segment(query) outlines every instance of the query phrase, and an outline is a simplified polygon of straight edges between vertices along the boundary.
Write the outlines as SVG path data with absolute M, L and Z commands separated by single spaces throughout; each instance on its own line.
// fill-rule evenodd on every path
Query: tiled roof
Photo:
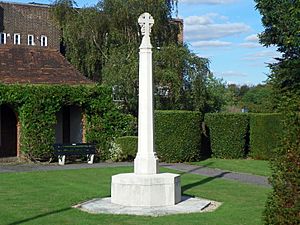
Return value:
M 34 47 L 8 46 L 2 45 L 4 46 L 0 46 L 0 83 L 12 84 L 16 83 L 25 84 L 67 84 L 71 85 L 84 84 L 93 84 L 93 82 L 86 78 L 78 71 L 56 50 L 44 48 Z

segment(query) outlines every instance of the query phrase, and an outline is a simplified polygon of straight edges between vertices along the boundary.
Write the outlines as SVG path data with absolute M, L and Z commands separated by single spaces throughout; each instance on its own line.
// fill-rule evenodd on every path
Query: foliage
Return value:
M 138 137 L 136 136 L 124 136 L 122 137 L 118 137 L 115 141 L 116 144 L 120 147 L 121 151 L 120 158 L 119 156 L 119 161 L 131 161 L 136 157 L 138 146 Z
M 244 107 L 242 108 L 246 108 L 250 111 L 248 112 L 256 113 L 260 113 L 273 112 L 274 110 L 274 104 L 273 95 L 274 91 L 271 85 L 256 85 L 258 86 L 250 87 L 249 90 L 242 96 L 241 101 L 240 105 Z
M 273 187 L 273 193 L 270 195 L 266 206 L 264 219 L 266 224 L 300 224 L 299 209 L 299 176 L 300 172 L 299 165 L 300 146 L 299 142 L 300 130 L 299 114 L 300 108 L 300 78 L 299 74 L 300 66 L 300 33 L 299 29 L 300 25 L 300 0 L 285 0 L 279 1 L 271 0 L 256 0 L 256 6 L 262 15 L 262 20 L 265 30 L 260 36 L 260 42 L 266 46 L 275 45 L 282 56 L 278 61 L 270 66 L 271 69 L 270 82 L 274 87 L 277 101 L 280 110 L 286 115 L 283 139 L 281 145 L 277 150 L 276 154 L 272 162 L 273 168 L 273 174 L 270 180 Z
M 284 53 L 284 58 L 292 58 L 299 57 L 300 51 L 300 38 L 299 34 L 300 34 L 299 28 L 300 24 L 299 18 L 300 12 L 300 2 L 297 0 L 282 0 L 278 2 L 277 0 L 255 0 L 257 4 L 256 7 L 262 15 L 262 22 L 266 30 L 260 34 L 260 40 L 264 45 L 268 46 L 273 45 L 277 45 L 279 51 Z
M 176 8 L 177 0 L 158 0 L 141 2 L 137 0 L 124 1 L 120 0 L 101 0 L 95 7 L 76 9 L 70 0 L 57 0 L 54 4 L 52 16 L 62 30 L 62 41 L 66 51 L 66 56 L 72 64 L 76 66 L 81 72 L 92 79 L 111 86 L 116 90 L 123 110 L 137 117 L 138 79 L 138 50 L 141 40 L 140 28 L 137 22 L 139 15 L 146 11 L 152 14 L 155 20 L 152 32 L 154 85 L 156 90 L 155 97 L 156 109 L 175 109 L 194 110 L 212 112 L 219 111 L 223 102 L 223 96 L 220 92 L 222 84 L 212 76 L 209 70 L 209 61 L 189 51 L 188 47 L 178 42 L 178 34 L 180 30 L 180 25 L 172 19 L 172 14 Z M 213 90 L 216 86 L 218 91 Z
M 110 145 L 109 152 L 109 159 L 113 161 L 114 162 L 122 161 L 122 156 L 121 158 L 122 152 L 122 150 L 120 145 L 114 142 L 113 141 Z
M 218 79 L 213 77 L 210 73 L 207 78 L 207 101 L 206 106 L 204 111 L 207 112 L 219 112 L 223 110 L 226 105 L 231 101 L 231 96 L 227 93 L 226 86 L 223 80 L 222 79 Z
M 278 63 L 270 66 L 271 68 L 270 83 L 274 86 L 275 92 L 274 92 L 277 105 L 278 111 L 283 111 L 287 108 L 289 108 L 290 101 L 294 101 L 295 103 L 299 105 L 300 101 L 300 78 L 299 74 L 300 68 L 300 56 L 298 59 L 294 59 L 282 60 Z M 300 111 L 299 108 L 294 109 Z
M 155 146 L 157 154 L 161 161 L 168 162 L 182 162 L 196 160 L 200 157 L 201 119 L 202 115 L 198 112 L 184 111 L 155 111 Z
M 109 89 L 102 86 L 95 85 L 79 86 L 51 85 L 6 85 L 0 84 L 0 104 L 11 104 L 18 115 L 21 127 L 20 145 L 22 154 L 26 157 L 32 160 L 45 160 L 51 158 L 52 145 L 55 141 L 55 135 L 56 113 L 64 106 L 68 106 L 75 105 L 81 107 L 83 111 L 86 115 L 87 123 L 86 137 L 88 142 L 96 142 L 101 159 L 107 158 L 108 144 L 114 137 L 131 134 L 134 123 L 131 116 L 124 115 L 120 113 L 111 100 L 111 93 Z
M 300 153 L 300 117 L 299 113 L 288 113 L 285 119 L 284 129 L 285 133 L 281 146 L 277 149 L 276 156 L 271 162 L 273 173 L 270 180 L 273 188 L 273 192 L 269 197 L 265 209 L 264 216 L 265 224 L 281 224 L 292 225 L 300 223 L 299 211 L 300 203 Z
M 284 97 L 290 95 L 299 98 L 300 94 L 300 79 L 299 75 L 300 61 L 300 33 L 299 29 L 300 25 L 300 1 L 296 0 L 283 0 L 279 1 L 275 0 L 255 0 L 257 4 L 256 7 L 262 15 L 262 22 L 265 28 L 264 32 L 260 33 L 260 42 L 266 46 L 275 45 L 280 53 L 282 53 L 282 57 L 278 58 L 278 62 L 271 65 L 271 73 L 269 82 L 273 85 L 276 91 L 276 96 L 279 100 L 279 104 L 284 103 L 285 101 Z
M 226 101 L 223 105 L 223 111 L 230 112 L 241 112 L 242 108 L 248 110 L 248 112 L 257 113 L 270 113 L 274 112 L 275 106 L 274 89 L 270 83 L 265 85 L 259 84 L 255 86 L 251 86 L 245 85 L 240 86 L 235 84 L 231 84 L 227 85 L 224 93 Z
M 283 132 L 283 128 L 282 123 L 283 117 L 281 114 L 277 114 L 273 113 L 274 114 L 251 114 L 250 117 L 250 156 L 256 159 L 263 159 L 267 160 L 273 158 L 276 148 L 279 147 L 280 141 L 282 137 Z
M 181 46 L 175 45 L 167 45 L 169 46 L 164 46 L 159 49 L 154 51 L 154 74 L 155 84 L 157 88 L 162 87 L 166 87 L 168 92 L 164 93 L 156 92 L 156 109 L 178 109 L 200 111 L 200 112 L 207 111 L 213 111 L 219 106 L 217 102 L 219 99 L 215 97 L 211 91 L 213 88 L 213 84 L 217 84 L 217 80 L 212 75 L 209 70 L 209 62 L 207 59 L 199 57 L 190 51 L 185 45 Z
M 58 0 L 54 2 L 54 7 L 52 9 L 52 14 L 54 21 L 56 21 L 62 32 L 62 47 L 61 51 L 74 66 L 85 75 L 93 80 L 101 82 L 102 78 L 100 74 L 107 56 L 107 51 L 101 47 L 106 43 L 107 39 L 106 35 L 108 31 L 107 18 L 101 15 L 99 9 L 95 7 L 79 9 L 74 7 L 75 2 L 68 0 Z
M 246 156 L 248 149 L 249 141 L 248 137 L 249 123 L 249 114 L 229 113 L 207 113 L 204 120 L 209 130 L 209 133 L 211 145 L 211 150 L 214 157 L 218 158 L 229 159 L 242 158 Z
M 178 27 L 173 24 L 169 23 L 172 11 L 175 6 L 177 1 L 171 0 L 166 1 L 160 0 L 150 1 L 142 3 L 136 0 L 127 1 L 117 0 L 101 0 L 98 4 L 93 7 L 77 9 L 75 1 L 65 0 L 57 0 L 53 3 L 52 14 L 54 19 L 62 31 L 62 43 L 65 49 L 66 56 L 70 62 L 74 65 L 84 74 L 88 77 L 101 82 L 103 78 L 102 70 L 108 60 L 110 60 L 110 54 L 114 49 L 127 44 L 135 46 L 134 50 L 138 50 L 138 44 L 140 41 L 140 29 L 137 23 L 137 19 L 143 12 L 147 11 L 153 15 L 156 20 L 156 24 L 153 30 L 153 34 L 155 41 L 155 46 L 159 46 L 167 42 L 177 40 Z

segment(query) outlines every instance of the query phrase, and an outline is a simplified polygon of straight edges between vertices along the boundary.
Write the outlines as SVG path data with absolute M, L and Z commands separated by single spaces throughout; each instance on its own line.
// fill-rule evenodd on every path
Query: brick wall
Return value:
M 50 48 L 59 50 L 60 46 L 60 33 L 59 29 L 55 26 L 53 21 L 51 20 L 50 9 L 49 5 L 26 4 L 8 3 L 4 2 L 0 2 L 0 32 L 3 32 L 7 34 L 6 43 L 8 45 L 14 45 L 14 34 L 20 34 L 21 45 L 28 45 L 28 35 L 34 35 L 34 42 L 35 46 L 41 46 L 41 36 L 43 35 L 47 37 L 47 47 Z
M 184 40 L 183 29 L 184 24 L 183 19 L 176 18 L 172 18 L 174 19 L 171 19 L 170 23 L 175 25 L 176 27 L 177 25 L 178 30 L 178 34 L 177 39 L 178 37 L 178 43 L 183 44 Z

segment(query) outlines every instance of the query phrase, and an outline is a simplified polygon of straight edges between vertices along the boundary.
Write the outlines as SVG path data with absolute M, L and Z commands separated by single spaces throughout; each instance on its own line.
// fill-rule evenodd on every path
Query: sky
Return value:
M 227 83 L 254 85 L 265 82 L 269 73 L 267 64 L 275 62 L 275 58 L 280 56 L 275 47 L 266 48 L 259 44 L 257 34 L 262 32 L 264 29 L 261 23 L 261 16 L 255 8 L 255 4 L 254 0 L 179 0 L 178 11 L 178 17 L 184 19 L 184 40 L 192 51 L 199 56 L 210 59 L 210 68 L 215 77 L 222 79 Z M 99 0 L 74 0 L 79 7 L 95 5 Z M 52 3 L 52 0 L 33 0 L 38 3 Z M 27 0 L 14 0 L 10 2 L 18 2 L 27 3 L 33 1 Z M 3 0 L 9 3 L 10 0 Z

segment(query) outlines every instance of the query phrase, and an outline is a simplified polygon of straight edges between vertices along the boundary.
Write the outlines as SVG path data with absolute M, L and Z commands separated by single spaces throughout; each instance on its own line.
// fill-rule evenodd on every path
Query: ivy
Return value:
M 0 104 L 8 104 L 13 108 L 17 115 L 21 125 L 20 140 L 20 149 L 22 156 L 32 160 L 49 160 L 52 155 L 52 145 L 55 141 L 55 136 L 56 114 L 63 106 L 69 106 L 73 105 L 81 107 L 87 119 L 86 136 L 88 142 L 96 143 L 100 158 L 104 160 L 108 157 L 109 144 L 114 137 L 131 134 L 134 123 L 131 116 L 121 114 L 112 101 L 110 88 L 98 85 L 78 86 L 56 85 L 8 85 L 0 84 Z

